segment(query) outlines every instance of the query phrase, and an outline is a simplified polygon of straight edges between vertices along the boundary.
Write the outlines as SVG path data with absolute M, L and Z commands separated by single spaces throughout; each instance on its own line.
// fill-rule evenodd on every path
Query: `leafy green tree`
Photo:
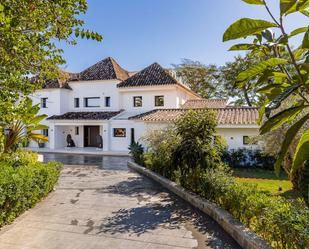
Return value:
M 40 87 L 44 80 L 58 78 L 58 66 L 65 62 L 62 56 L 62 50 L 56 46 L 61 42 L 65 42 L 72 45 L 76 44 L 76 38 L 79 37 L 101 41 L 103 37 L 97 33 L 83 29 L 84 21 L 78 18 L 78 17 L 86 12 L 87 8 L 86 0 L 13 0 L 1 0 L 0 5 L 0 113 L 1 120 L 10 114 L 10 109 L 14 108 L 15 101 L 22 95 L 27 95 Z M 30 77 L 37 76 L 33 82 L 30 82 Z
M 257 81 L 259 77 L 254 77 L 249 80 L 243 84 L 239 88 L 236 81 L 238 74 L 248 69 L 253 65 L 263 60 L 263 58 L 256 56 L 252 56 L 248 55 L 242 56 L 239 55 L 234 58 L 234 61 L 230 62 L 227 62 L 224 66 L 220 67 L 220 76 L 219 80 L 223 86 L 224 92 L 230 97 L 234 98 L 234 105 L 239 106 L 247 105 L 248 106 L 260 106 L 264 100 L 263 96 L 257 92 L 259 90 L 256 86 Z
M 219 76 L 219 71 L 216 65 L 205 65 L 200 62 L 187 59 L 183 59 L 181 64 L 172 64 L 176 72 L 177 76 L 181 78 L 183 82 L 187 85 L 194 91 L 204 98 L 222 97 L 222 89 L 220 89 L 221 86 L 218 80 Z
M 14 111 L 10 114 L 10 119 L 0 124 L 0 130 L 9 129 L 8 134 L 4 137 L 3 142 L 3 147 L 1 152 L 8 153 L 16 151 L 16 149 L 24 144 L 26 144 L 31 140 L 38 142 L 47 142 L 48 138 L 42 134 L 35 132 L 39 130 L 47 129 L 49 128 L 45 125 L 39 123 L 48 116 L 46 115 L 39 115 L 38 113 L 40 109 L 39 105 L 33 106 L 31 98 L 25 98 L 15 107 Z
M 293 13 L 300 13 L 307 17 L 309 16 L 308 8 L 309 4 L 309 0 L 280 0 L 280 14 L 279 19 L 276 19 L 265 0 L 243 0 L 245 3 L 259 5 L 264 8 L 269 15 L 272 21 L 243 18 L 232 24 L 225 32 L 223 36 L 223 41 L 227 41 L 241 38 L 252 37 L 252 43 L 243 43 L 232 46 L 230 50 L 249 50 L 251 55 L 255 55 L 268 56 L 266 60 L 258 63 L 238 75 L 236 81 L 239 88 L 255 77 L 260 77 L 255 85 L 259 88 L 259 92 L 264 94 L 267 99 L 265 105 L 261 108 L 260 115 L 261 121 L 265 115 L 266 119 L 261 127 L 260 133 L 265 134 L 295 120 L 303 110 L 306 114 L 291 126 L 287 130 L 279 152 L 275 168 L 279 170 L 283 161 L 287 155 L 289 147 L 295 138 L 299 131 L 309 119 L 308 106 L 309 108 L 309 81 L 308 77 L 309 67 L 309 27 L 298 27 L 290 33 L 286 33 L 284 22 L 286 17 Z M 307 128 L 301 136 L 297 145 L 292 161 L 291 171 L 295 171 L 304 167 L 304 163 L 309 160 L 309 131 Z M 289 106 L 279 112 L 275 112 L 287 98 L 292 95 L 297 95 L 299 99 Z M 302 43 L 296 49 L 292 49 L 289 40 L 296 35 L 303 35 Z M 288 54 L 288 58 L 285 58 L 284 54 Z M 273 28 L 276 32 L 269 29 Z
M 200 185 L 199 181 L 201 174 L 208 168 L 214 168 L 221 165 L 221 157 L 224 147 L 224 145 L 221 137 L 216 134 L 216 114 L 212 111 L 208 110 L 198 111 L 189 110 L 176 121 L 175 126 L 176 132 L 180 139 L 179 143 L 172 152 L 172 158 L 174 169 L 179 171 L 181 176 L 180 179 L 182 186 L 190 187 L 197 192 Z

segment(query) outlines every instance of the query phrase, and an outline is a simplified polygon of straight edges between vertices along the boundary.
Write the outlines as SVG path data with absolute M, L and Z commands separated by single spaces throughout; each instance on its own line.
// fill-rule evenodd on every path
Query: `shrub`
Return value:
M 36 164 L 38 160 L 38 154 L 34 152 L 28 150 L 22 149 L 18 149 L 14 152 L 8 153 L 4 153 L 0 156 L 0 160 L 3 161 L 12 166 L 15 168 L 21 166 L 26 166 Z
M 233 168 L 246 167 L 254 167 L 272 170 L 274 169 L 275 157 L 264 153 L 260 150 L 253 150 L 242 148 L 241 149 L 233 150 L 229 150 L 231 151 L 225 150 L 223 153 L 222 160 L 231 167 Z
M 150 169 L 170 179 L 175 179 L 175 168 L 172 163 L 172 152 L 179 143 L 179 137 L 176 133 L 174 127 L 169 127 L 162 130 L 157 130 L 149 131 L 143 138 L 149 149 L 147 153 L 146 152 L 144 156 L 145 162 L 145 166 Z
M 244 184 L 236 183 L 233 177 L 226 170 L 218 169 L 210 169 L 203 175 L 202 186 L 203 191 L 201 195 L 228 211 L 235 217 L 270 243 L 275 248 L 309 248 L 309 211 L 299 199 L 293 203 L 279 196 L 271 196 L 268 192 L 259 191 L 255 185 L 249 184 Z
M 2 160 L 0 164 L 0 227 L 13 221 L 15 218 L 26 210 L 32 207 L 52 190 L 58 179 L 60 172 L 61 164 L 53 162 L 46 164 L 40 163 L 36 161 L 34 162 L 29 161 L 25 164 L 18 167 L 14 166 L 14 163 Z M 24 152 L 30 157 L 25 159 L 25 162 L 32 157 L 33 153 Z M 17 160 L 21 163 L 22 159 Z
M 176 170 L 180 172 L 180 181 L 183 186 L 192 186 L 193 189 L 197 190 L 199 186 L 199 177 L 204 170 L 208 168 L 214 168 L 219 166 L 222 164 L 221 159 L 221 155 L 223 148 L 221 141 L 217 135 L 216 137 L 216 116 L 213 111 L 205 110 L 201 110 L 197 111 L 189 110 L 176 121 L 175 126 L 176 132 L 180 139 L 179 143 L 172 152 L 172 158 L 173 162 L 172 164 Z
M 144 149 L 142 145 L 140 143 L 136 142 L 132 142 L 129 147 L 129 152 L 131 155 L 134 161 L 135 162 L 141 165 L 144 165 L 144 161 L 143 157 Z

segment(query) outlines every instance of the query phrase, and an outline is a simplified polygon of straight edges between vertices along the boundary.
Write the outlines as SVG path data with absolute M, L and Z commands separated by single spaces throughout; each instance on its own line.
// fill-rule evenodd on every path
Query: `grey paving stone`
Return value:
M 63 170 L 56 190 L 34 208 L 28 211 L 20 217 L 11 225 L 3 228 L 0 232 L 0 248 L 7 249 L 121 249 L 134 249 L 211 248 L 239 248 L 235 241 L 228 236 L 213 220 L 209 218 L 147 178 L 128 170 L 126 165 L 129 158 L 123 157 L 106 157 L 102 158 L 87 156 L 87 161 L 80 157 L 73 159 L 64 155 L 52 157 L 61 160 L 66 163 L 77 163 L 77 165 L 66 165 Z M 84 161 L 91 162 L 91 166 L 83 165 Z

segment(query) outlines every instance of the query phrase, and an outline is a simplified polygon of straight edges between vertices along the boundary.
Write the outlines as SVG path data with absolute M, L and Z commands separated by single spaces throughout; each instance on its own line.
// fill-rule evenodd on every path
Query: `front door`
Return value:
M 98 135 L 100 135 L 100 130 L 99 126 L 84 126 L 84 147 L 99 147 L 100 143 L 99 142 Z

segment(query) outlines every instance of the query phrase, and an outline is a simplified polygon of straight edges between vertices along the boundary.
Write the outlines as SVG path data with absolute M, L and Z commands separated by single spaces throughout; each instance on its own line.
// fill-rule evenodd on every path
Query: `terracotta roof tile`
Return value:
M 49 120 L 108 120 L 117 115 L 122 111 L 117 111 L 119 112 L 68 112 L 64 114 L 60 115 L 54 115 L 50 117 L 46 118 Z
M 227 99 L 193 99 L 185 102 L 182 106 L 182 108 L 186 109 L 203 108 L 223 108 L 227 106 Z
M 253 125 L 257 124 L 258 114 L 258 108 L 254 107 L 228 107 L 224 108 L 206 108 L 214 111 L 217 113 L 217 119 L 218 125 Z M 129 118 L 129 119 L 146 121 L 151 122 L 169 122 L 177 120 L 183 114 L 189 110 L 187 109 L 157 109 L 159 110 L 154 110 L 135 116 Z M 201 109 L 194 109 L 197 110 L 205 110 L 205 108 Z

